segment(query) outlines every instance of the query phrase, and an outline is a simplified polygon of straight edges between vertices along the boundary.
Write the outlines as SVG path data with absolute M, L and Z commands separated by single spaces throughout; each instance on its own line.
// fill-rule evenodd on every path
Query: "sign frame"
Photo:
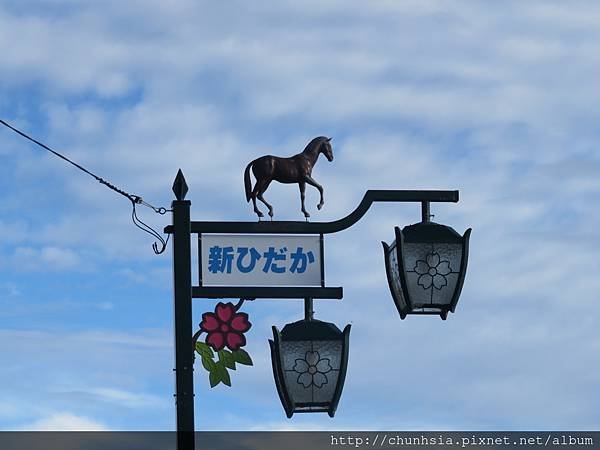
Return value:
M 315 234 L 294 234 L 297 236 L 303 236 L 318 237 L 319 243 L 320 261 L 320 287 L 325 289 L 325 266 L 324 243 L 324 237 L 323 233 Z M 202 245 L 203 233 L 202 233 L 198 233 L 198 273 L 199 287 L 204 288 L 213 287 L 211 288 L 223 287 L 220 285 L 210 285 L 206 286 L 203 284 Z M 263 236 L 266 234 L 248 233 L 204 233 L 206 235 L 235 236 L 245 237 L 250 236 Z M 269 287 L 269 285 L 263 284 L 258 285 L 234 285 L 230 287 L 240 288 Z M 295 287 L 318 287 L 314 285 L 282 285 L 276 287 L 286 287 L 290 288 Z M 286 237 L 286 234 L 267 234 L 270 236 L 281 238 Z
M 202 269 L 201 265 L 202 261 L 202 233 L 197 231 L 198 237 L 198 258 L 199 284 L 191 287 L 192 298 L 203 298 L 210 299 L 233 298 L 254 300 L 255 299 L 303 299 L 308 298 L 341 300 L 343 297 L 343 287 L 325 287 L 325 265 L 324 238 L 323 233 L 309 233 L 305 232 L 301 233 L 266 233 L 275 235 L 296 234 L 319 236 L 319 246 L 321 254 L 320 281 L 320 286 L 203 286 L 202 281 Z M 259 233 L 246 232 L 242 229 L 231 233 L 219 233 L 205 232 L 205 234 L 243 234 L 250 235 Z

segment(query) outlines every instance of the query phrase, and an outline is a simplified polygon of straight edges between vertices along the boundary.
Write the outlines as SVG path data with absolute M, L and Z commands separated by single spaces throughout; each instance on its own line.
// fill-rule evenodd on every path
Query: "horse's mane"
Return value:
M 328 138 L 324 136 L 318 136 L 320 137 L 316 137 L 309 142 L 305 148 L 302 153 L 309 153 L 316 149 L 322 142 L 327 140 Z

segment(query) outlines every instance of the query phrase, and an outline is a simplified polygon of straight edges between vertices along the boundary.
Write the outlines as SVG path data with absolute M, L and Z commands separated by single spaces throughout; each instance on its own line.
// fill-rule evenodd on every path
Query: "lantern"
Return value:
M 350 324 L 342 332 L 332 323 L 306 319 L 285 325 L 281 333 L 273 326 L 273 340 L 269 340 L 270 345 L 273 371 L 276 387 L 287 417 L 291 418 L 294 412 L 301 413 L 327 412 L 330 417 L 334 416 L 342 391 L 347 370 Z
M 462 237 L 451 227 L 424 220 L 419 223 L 407 226 L 401 230 L 395 226 L 395 241 L 388 245 L 382 241 L 388 282 L 392 296 L 402 319 L 408 314 L 428 314 L 439 315 L 445 321 L 449 311 L 454 312 L 462 288 L 467 266 L 469 240 L 471 229 L 467 229 Z

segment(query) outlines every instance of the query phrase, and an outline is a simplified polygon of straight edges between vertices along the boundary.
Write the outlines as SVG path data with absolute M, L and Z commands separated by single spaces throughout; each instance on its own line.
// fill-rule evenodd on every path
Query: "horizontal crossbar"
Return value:
M 226 287 L 228 286 L 208 287 L 194 286 L 192 289 L 192 298 L 229 298 L 252 299 L 265 298 L 276 299 L 280 298 L 293 299 L 315 298 L 316 299 L 343 299 L 343 287 L 337 287 L 326 288 L 320 287 Z
M 191 221 L 191 233 L 212 233 L 289 234 L 327 234 L 341 231 L 348 228 L 357 222 L 363 217 L 374 202 L 459 202 L 459 191 L 433 190 L 367 190 L 361 202 L 355 210 L 344 218 L 330 222 L 280 221 L 237 222 L 231 221 L 220 222 L 202 221 Z M 172 226 L 168 226 L 163 230 L 167 233 L 172 233 Z

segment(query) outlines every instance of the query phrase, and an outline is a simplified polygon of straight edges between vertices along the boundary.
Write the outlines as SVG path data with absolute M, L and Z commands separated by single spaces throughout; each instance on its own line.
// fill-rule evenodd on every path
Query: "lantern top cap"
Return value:
M 289 341 L 322 340 L 339 340 L 343 339 L 343 334 L 335 324 L 314 319 L 310 321 L 302 320 L 285 325 L 281 332 L 281 336 L 282 340 Z
M 420 222 L 418 223 L 406 226 L 402 229 L 402 233 L 405 243 L 463 243 L 463 237 L 451 227 L 433 222 Z

